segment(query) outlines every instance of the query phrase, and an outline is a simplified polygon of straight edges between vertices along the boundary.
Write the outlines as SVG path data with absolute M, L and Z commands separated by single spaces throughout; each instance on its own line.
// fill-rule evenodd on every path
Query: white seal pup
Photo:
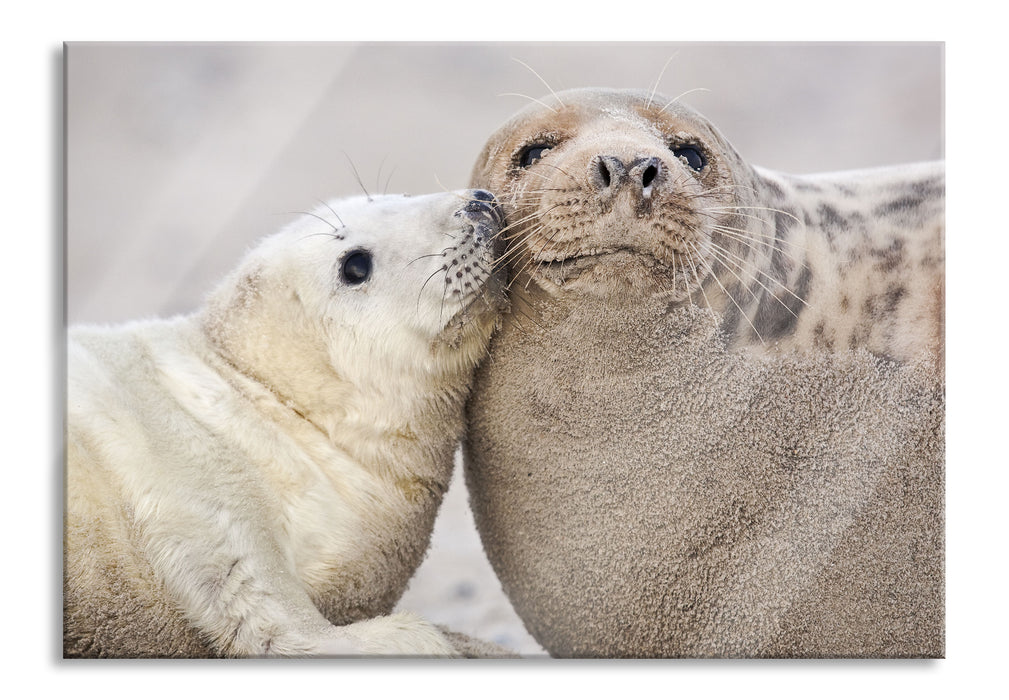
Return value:
M 484 356 L 504 299 L 495 268 L 495 239 L 503 220 L 492 195 L 479 189 L 418 197 L 388 196 L 340 200 L 322 206 L 256 246 L 192 316 L 133 323 L 115 328 L 79 327 L 69 330 L 64 600 L 64 656 L 454 655 L 450 637 L 413 614 L 389 614 L 426 550 L 437 509 L 448 486 L 474 367 Z
M 943 652 L 943 388 L 944 170 L 941 162 L 798 178 L 749 165 L 705 118 L 679 103 L 639 91 L 579 90 L 559 93 L 523 110 L 491 136 L 475 164 L 471 185 L 493 190 L 506 211 L 512 308 L 478 376 L 468 410 L 466 474 L 476 521 L 490 560 L 527 628 L 550 653 L 562 656 L 941 656 Z

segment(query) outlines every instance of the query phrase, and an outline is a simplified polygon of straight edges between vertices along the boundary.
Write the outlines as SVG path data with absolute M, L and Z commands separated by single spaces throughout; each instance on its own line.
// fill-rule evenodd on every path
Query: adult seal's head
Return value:
M 630 90 L 569 90 L 525 108 L 491 136 L 473 168 L 472 185 L 493 190 L 505 206 L 509 223 L 507 256 L 517 301 L 549 300 L 555 309 L 609 300 L 630 307 L 642 298 L 709 309 L 730 345 L 759 351 L 818 348 L 833 352 L 858 348 L 903 361 L 927 353 L 940 358 L 943 350 L 944 171 L 941 163 L 803 177 L 786 175 L 748 164 L 705 118 L 688 107 L 657 94 Z
M 475 166 L 471 180 L 498 193 L 512 222 L 510 259 L 515 276 L 532 295 L 556 295 L 562 289 L 600 296 L 637 292 L 660 292 L 675 301 L 698 293 L 699 286 L 713 266 L 718 248 L 734 248 L 731 233 L 720 226 L 751 200 L 752 171 L 713 126 L 687 106 L 641 91 L 582 90 L 562 92 L 554 104 L 532 103 L 490 137 Z

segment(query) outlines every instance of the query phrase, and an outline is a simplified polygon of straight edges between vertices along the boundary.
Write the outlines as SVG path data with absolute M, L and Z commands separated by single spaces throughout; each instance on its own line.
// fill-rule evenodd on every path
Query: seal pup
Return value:
M 481 368 L 468 409 L 466 476 L 478 529 L 503 587 L 532 635 L 555 656 L 936 656 L 943 650 L 942 556 L 944 171 L 941 162 L 798 178 L 749 165 L 709 121 L 685 106 L 649 92 L 590 89 L 561 92 L 521 111 L 491 136 L 475 164 L 470 185 L 494 190 L 509 218 L 507 261 L 513 307 Z
M 451 638 L 412 613 L 389 614 L 425 553 L 438 506 L 448 486 L 473 369 L 484 356 L 505 297 L 494 271 L 501 214 L 490 192 L 470 190 L 417 197 L 387 196 L 340 200 L 319 207 L 254 247 L 194 315 L 111 327 L 75 327 L 69 333 L 64 598 L 64 656 L 456 655 Z

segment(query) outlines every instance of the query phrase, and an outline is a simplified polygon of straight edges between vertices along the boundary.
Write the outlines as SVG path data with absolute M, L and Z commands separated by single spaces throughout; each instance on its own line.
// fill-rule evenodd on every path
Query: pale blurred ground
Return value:
M 351 162 L 368 190 L 417 193 L 466 187 L 472 163 L 488 134 L 528 101 L 503 92 L 540 97 L 549 90 L 520 60 L 531 67 L 554 89 L 590 86 L 651 88 L 666 65 L 658 90 L 670 98 L 700 87 L 682 99 L 709 117 L 749 162 L 798 174 L 943 158 L 943 46 L 933 44 L 418 44 L 70 44 L 67 50 L 67 322 L 113 322 L 190 311 L 251 244 L 323 198 L 361 193 Z M 432 620 L 528 654 L 543 654 L 514 614 L 482 552 L 458 469 L 433 535 L 431 550 L 400 605 Z

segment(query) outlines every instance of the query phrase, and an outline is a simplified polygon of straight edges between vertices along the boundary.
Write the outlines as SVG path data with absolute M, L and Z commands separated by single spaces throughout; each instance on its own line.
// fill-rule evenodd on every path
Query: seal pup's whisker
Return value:
M 300 240 L 314 237 L 323 236 L 328 237 L 335 240 L 342 240 L 343 237 L 337 234 L 330 232 L 316 232 L 303 235 Z
M 365 195 L 368 202 L 373 201 L 372 197 L 365 186 L 361 177 L 353 161 L 347 152 L 344 150 L 343 152 L 349 164 L 357 182 L 362 191 Z
M 325 218 L 313 212 L 303 211 L 296 212 L 289 212 L 289 214 L 297 214 L 312 217 L 322 222 L 331 228 L 333 232 L 328 232 L 308 235 L 327 235 L 332 237 L 337 240 L 343 240 L 344 236 L 340 232 L 341 229 Z M 341 227 L 345 228 L 342 221 L 340 221 Z
M 377 168 L 375 176 L 375 185 L 376 191 L 382 193 L 383 195 L 387 193 L 381 186 L 381 172 L 385 162 L 388 157 L 388 153 L 382 157 Z
M 392 178 L 396 171 L 396 166 L 394 165 L 390 171 L 386 179 L 384 187 L 382 189 L 383 194 L 388 193 L 389 188 Z
M 441 182 L 440 177 L 437 173 L 433 173 L 436 182 L 441 191 L 456 198 L 462 202 L 472 201 L 469 195 L 465 193 L 450 189 Z
M 419 256 L 411 260 L 404 265 L 404 269 L 415 263 L 419 261 L 427 258 L 438 257 L 445 257 L 449 249 L 445 249 L 445 250 L 439 253 L 433 253 Z

